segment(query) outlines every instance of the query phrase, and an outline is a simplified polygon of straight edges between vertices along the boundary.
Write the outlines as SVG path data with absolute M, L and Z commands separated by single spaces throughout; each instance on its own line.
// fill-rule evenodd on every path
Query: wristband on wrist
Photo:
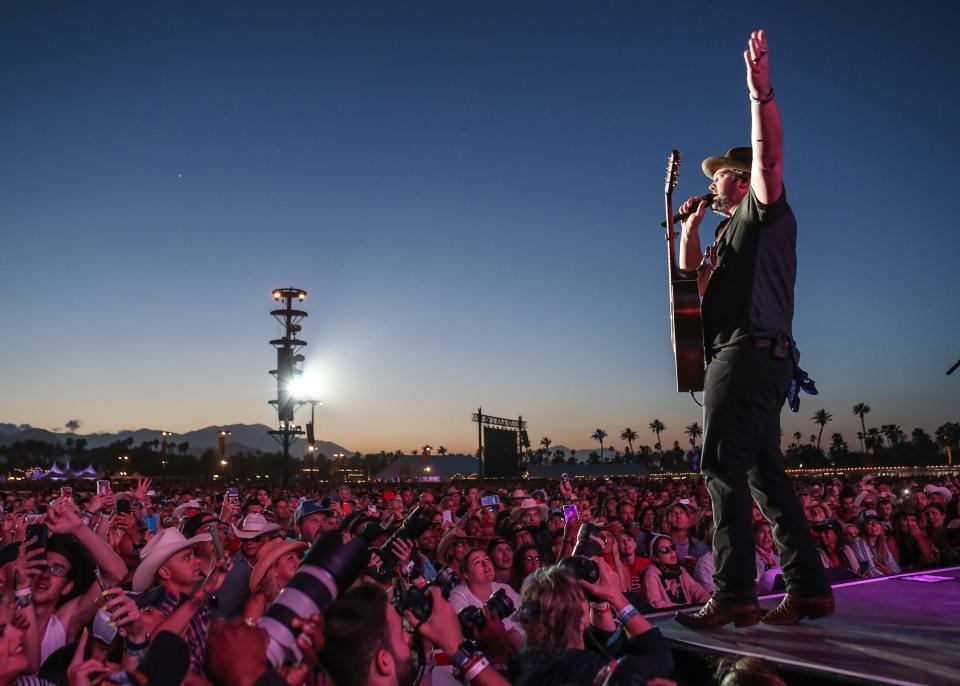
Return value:
M 754 97 L 752 93 L 750 94 L 750 98 L 752 102 L 760 105 L 764 105 L 774 99 L 775 93 L 775 89 L 771 86 L 769 91 L 767 95 L 761 98 Z
M 472 661 L 465 672 L 465 678 L 467 682 L 471 681 L 485 669 L 490 665 L 489 661 L 481 652 L 474 655 L 479 656 L 476 660 Z
M 21 589 L 15 589 L 15 597 L 18 598 L 27 597 L 32 595 L 32 587 L 28 587 Z
M 641 613 L 631 604 L 627 604 L 616 614 L 620 622 L 625 625 L 634 617 L 639 615 Z
M 32 599 L 32 595 L 27 595 L 25 596 L 20 596 L 16 598 L 16 606 L 19 610 L 27 607 L 31 605 L 33 601 Z
M 590 605 L 591 609 L 600 612 L 612 612 L 609 602 L 603 601 L 605 602 L 591 602 Z

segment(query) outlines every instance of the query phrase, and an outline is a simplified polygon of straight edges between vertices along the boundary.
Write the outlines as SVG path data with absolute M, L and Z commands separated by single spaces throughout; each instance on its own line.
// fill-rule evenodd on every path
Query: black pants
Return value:
M 791 482 L 785 474 L 780 445 L 780 414 L 793 368 L 792 359 L 774 359 L 771 348 L 756 347 L 750 342 L 721 350 L 707 366 L 704 396 L 704 431 L 702 469 L 712 501 L 715 529 L 713 541 L 716 599 L 725 603 L 742 604 L 755 602 L 755 549 L 752 525 L 752 502 L 756 501 L 765 517 L 771 524 L 789 594 L 806 597 L 829 595 L 830 589 L 804 513 Z

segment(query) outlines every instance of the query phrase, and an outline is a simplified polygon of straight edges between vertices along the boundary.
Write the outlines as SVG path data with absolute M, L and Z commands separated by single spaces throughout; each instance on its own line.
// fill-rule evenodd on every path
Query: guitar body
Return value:
M 702 391 L 704 387 L 704 377 L 705 373 L 703 332 L 700 305 L 700 298 L 696 278 L 692 279 L 671 279 L 670 290 L 671 330 L 676 363 L 677 388 L 678 392 Z
M 697 272 L 681 270 L 676 262 L 673 225 L 672 192 L 678 181 L 680 161 L 680 151 L 673 150 L 668 163 L 665 190 L 666 232 L 670 305 L 671 334 L 675 355 L 677 386 L 678 392 L 702 391 L 704 387 L 705 364 L 701 304 L 697 281 Z

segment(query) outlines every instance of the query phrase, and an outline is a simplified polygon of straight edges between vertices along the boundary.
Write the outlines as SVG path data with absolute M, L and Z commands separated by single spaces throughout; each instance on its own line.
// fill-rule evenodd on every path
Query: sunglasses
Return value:
M 539 562 L 540 560 L 539 556 L 525 556 L 521 559 L 526 562 Z
M 665 554 L 677 549 L 676 543 L 671 545 L 657 548 L 657 553 L 661 554 Z
M 62 565 L 55 563 L 48 565 L 47 570 L 50 575 L 62 578 L 68 577 L 70 573 L 70 569 Z

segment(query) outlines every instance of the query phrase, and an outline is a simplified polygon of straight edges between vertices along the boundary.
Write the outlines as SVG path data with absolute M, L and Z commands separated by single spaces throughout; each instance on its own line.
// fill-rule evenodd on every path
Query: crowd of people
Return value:
M 332 683 L 337 685 L 438 683 L 592 684 L 607 672 L 630 672 L 638 683 L 669 683 L 674 667 L 668 644 L 643 615 L 656 610 L 706 602 L 713 591 L 712 508 L 701 479 L 574 481 L 565 478 L 557 482 L 480 488 L 474 483 L 269 487 L 138 480 L 127 488 L 106 481 L 8 488 L 4 491 L 0 569 L 0 684 L 182 683 Z M 883 576 L 956 563 L 960 558 L 959 478 L 949 475 L 924 480 L 866 477 L 795 480 L 824 567 L 838 580 Z M 754 507 L 757 594 L 783 590 L 774 531 Z M 347 580 L 327 562 L 333 581 L 319 572 L 307 579 L 305 558 L 352 543 L 362 551 L 360 568 Z M 269 653 L 284 642 L 263 618 L 286 622 L 277 607 L 308 608 L 297 598 L 317 595 L 316 578 L 336 601 L 308 614 L 293 612 L 286 624 L 296 641 L 276 660 Z M 181 653 L 182 671 L 169 672 Z

